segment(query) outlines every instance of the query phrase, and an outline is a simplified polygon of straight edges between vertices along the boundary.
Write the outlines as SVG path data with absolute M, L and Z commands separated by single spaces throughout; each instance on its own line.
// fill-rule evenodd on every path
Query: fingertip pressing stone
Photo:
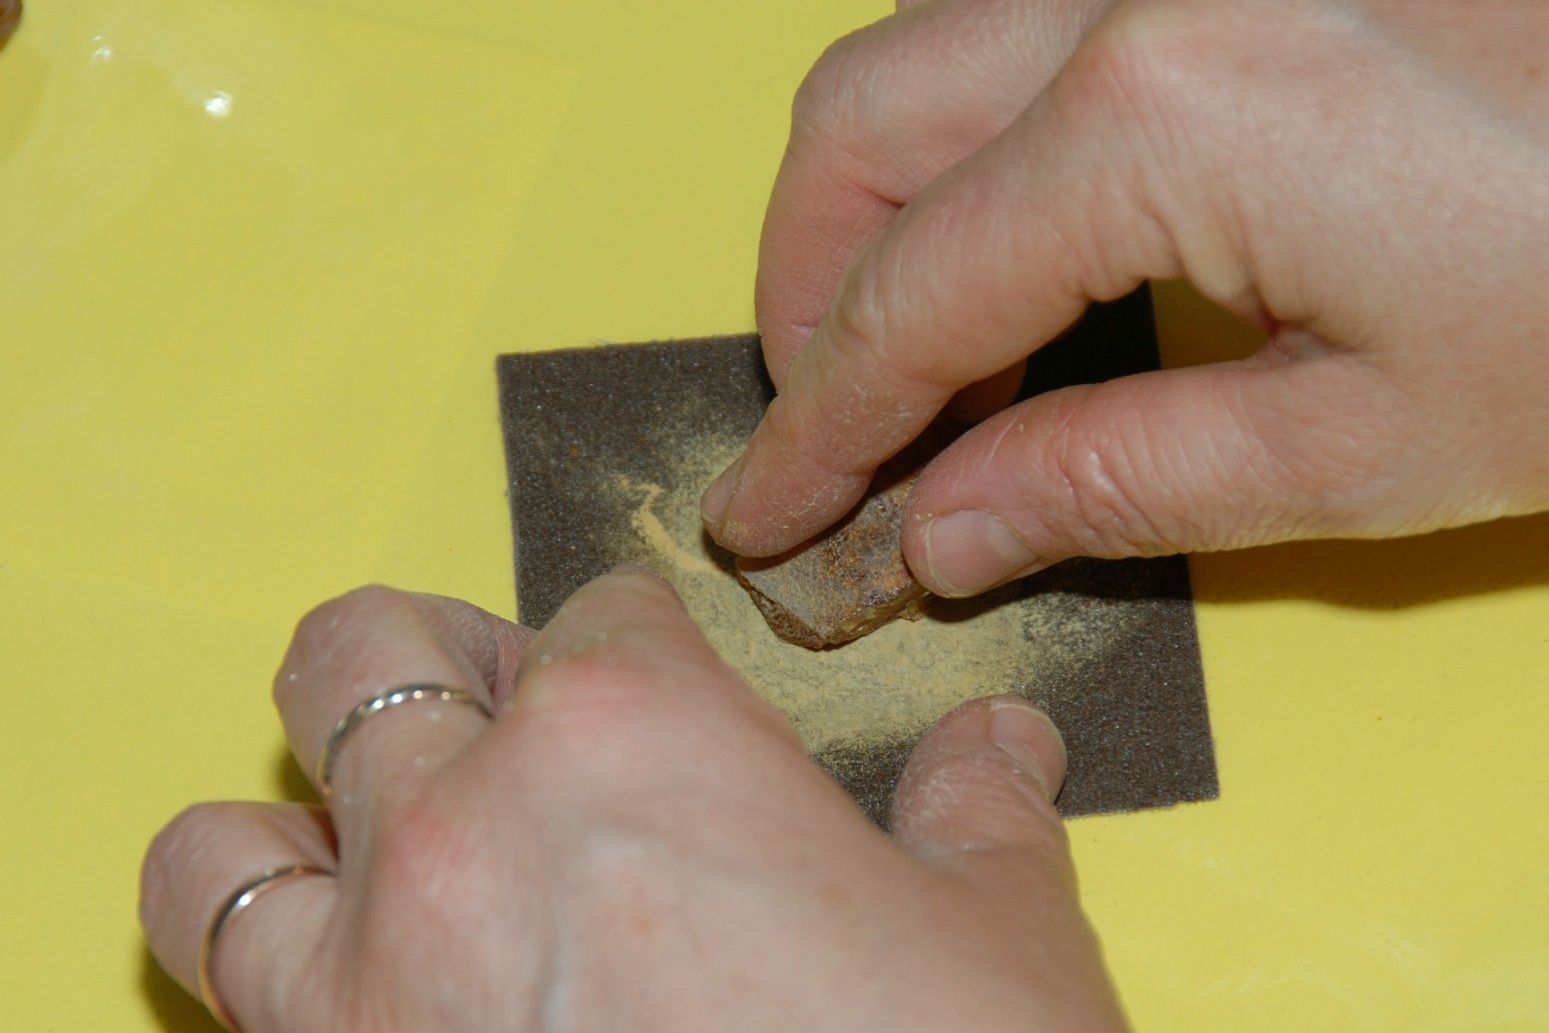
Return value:
M 930 596 L 906 568 L 900 545 L 902 515 L 913 477 L 869 495 L 844 521 L 828 533 L 785 554 L 770 558 L 739 558 L 736 563 L 737 576 L 773 630 L 782 639 L 812 649 L 835 647 L 862 637 L 898 616 L 918 620 Z
M 880 470 L 866 496 L 845 519 L 825 533 L 779 556 L 764 558 L 738 558 L 735 565 L 737 576 L 774 632 L 784 640 L 812 649 L 832 648 L 862 638 L 896 618 L 919 620 L 934 597 L 911 574 L 902 552 L 902 527 L 908 498 L 921 470 L 954 435 L 940 424 Z

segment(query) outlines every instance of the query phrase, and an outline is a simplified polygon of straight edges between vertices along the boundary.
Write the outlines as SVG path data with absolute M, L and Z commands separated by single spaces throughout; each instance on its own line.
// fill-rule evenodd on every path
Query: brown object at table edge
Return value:
M 23 7 L 22 0 L 0 0 L 0 46 L 3 46 L 16 29 L 20 21 Z

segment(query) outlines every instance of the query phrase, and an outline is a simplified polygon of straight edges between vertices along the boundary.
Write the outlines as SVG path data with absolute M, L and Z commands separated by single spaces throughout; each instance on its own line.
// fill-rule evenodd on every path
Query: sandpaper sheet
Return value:
M 540 628 L 575 588 L 622 561 L 646 562 L 672 581 L 720 654 L 791 718 L 815 758 L 883 825 L 897 776 L 922 730 L 959 701 L 997 693 L 1016 692 L 1042 705 L 1062 729 L 1070 754 L 1069 775 L 1058 806 L 1067 815 L 1138 809 L 1217 797 L 1218 785 L 1187 567 L 1182 557 L 1126 561 L 1073 560 L 975 600 L 938 601 L 921 622 L 898 621 L 855 643 L 817 653 L 778 640 L 731 573 L 731 559 L 704 534 L 698 519 L 698 494 L 750 435 L 772 395 L 754 335 L 505 355 L 497 364 L 508 469 L 519 611 L 522 622 Z M 1067 336 L 1041 350 L 1030 363 L 1023 394 L 1156 368 L 1157 354 L 1148 295 L 1143 292 L 1093 309 Z

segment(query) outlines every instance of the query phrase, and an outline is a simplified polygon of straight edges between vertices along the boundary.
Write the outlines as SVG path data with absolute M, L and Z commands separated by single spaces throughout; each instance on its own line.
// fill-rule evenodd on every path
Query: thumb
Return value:
M 896 791 L 892 816 L 895 841 L 966 890 L 960 901 L 967 916 L 986 910 L 1019 920 L 1025 937 L 1021 952 L 1023 976 L 1032 984 L 1044 984 L 1047 1011 L 1027 1023 L 1040 1030 L 1107 1031 L 1127 1028 L 1105 970 L 1099 943 L 1081 910 L 1065 825 L 1052 805 L 1065 775 L 1066 755 L 1058 730 L 1042 712 L 1020 697 L 1005 696 L 968 702 L 941 719 L 917 744 Z
M 963 436 L 923 472 L 911 495 L 901 543 L 910 568 L 929 589 L 944 596 L 972 595 L 1072 556 L 1117 558 L 1229 549 L 1330 533 L 1377 534 L 1404 526 L 1405 494 L 1384 493 L 1378 476 L 1389 422 L 1386 389 L 1372 373 L 1345 355 L 1326 352 L 1288 363 L 1263 353 L 1249 360 L 1142 374 L 1096 385 L 1056 390 L 1004 411 Z
M 894 839 L 922 859 L 950 869 L 1018 899 L 1041 898 L 1050 888 L 1074 900 L 1075 878 L 1063 822 L 1053 805 L 1065 775 L 1066 757 L 1062 739 L 1050 719 L 1026 700 L 1007 696 L 974 701 L 952 711 L 927 732 L 916 747 L 899 782 L 891 812 Z

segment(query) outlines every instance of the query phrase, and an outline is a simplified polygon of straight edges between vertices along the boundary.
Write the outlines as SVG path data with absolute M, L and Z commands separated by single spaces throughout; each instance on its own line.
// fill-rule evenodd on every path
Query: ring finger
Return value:
M 346 839 L 352 812 L 407 781 L 423 778 L 452 758 L 487 729 L 494 707 L 493 694 L 511 680 L 525 632 L 462 603 L 369 586 L 324 604 L 303 618 L 275 681 L 275 697 L 295 758 L 327 802 Z

